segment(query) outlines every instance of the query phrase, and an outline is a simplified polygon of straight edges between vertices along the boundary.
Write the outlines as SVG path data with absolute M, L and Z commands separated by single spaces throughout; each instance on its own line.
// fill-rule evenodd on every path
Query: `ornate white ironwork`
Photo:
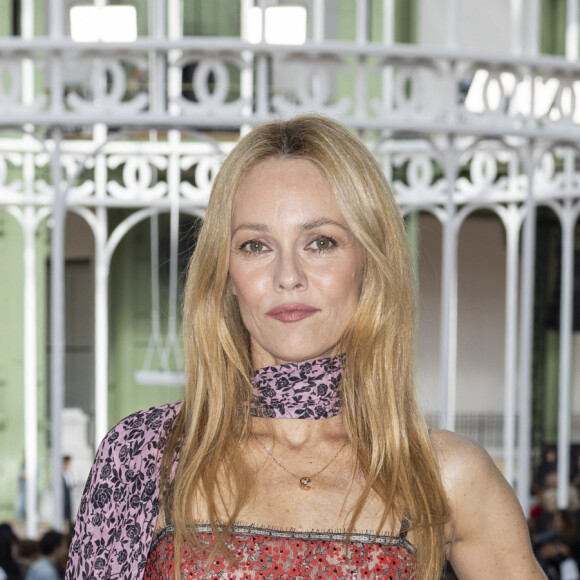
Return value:
M 127 86 L 130 80 L 130 75 L 145 73 L 146 59 L 137 57 L 126 57 L 124 58 L 87 58 L 71 63 L 75 67 L 88 67 L 91 72 L 90 76 L 89 91 L 91 95 L 90 99 L 84 98 L 76 92 L 69 93 L 66 97 L 66 102 L 74 112 L 88 114 L 96 112 L 118 115 L 142 112 L 148 104 L 148 95 L 141 90 L 133 97 L 127 100 Z
M 529 0 L 526 47 L 524 52 L 521 0 L 510 1 L 513 35 L 512 54 L 458 50 L 457 2 L 447 0 L 447 44 L 443 47 L 393 44 L 393 1 L 383 0 L 384 43 L 369 41 L 369 2 L 353 2 L 355 42 L 324 39 L 324 18 L 330 17 L 321 0 L 314 0 L 314 38 L 302 46 L 254 45 L 240 38 L 182 37 L 179 0 L 154 0 L 149 4 L 156 17 L 151 35 L 130 44 L 75 43 L 63 33 L 64 7 L 62 0 L 50 0 L 48 37 L 32 38 L 33 11 L 25 9 L 25 38 L 0 38 L 0 128 L 13 130 L 0 144 L 0 205 L 17 218 L 25 234 L 25 288 L 36 288 L 30 253 L 39 222 L 52 212 L 53 223 L 62 228 L 64 211 L 76 211 L 90 226 L 95 238 L 96 440 L 102 437 L 107 426 L 107 286 L 111 256 L 131 227 L 161 211 L 171 212 L 173 221 L 180 211 L 202 216 L 216 170 L 241 129 L 267 120 L 313 111 L 331 115 L 366 136 L 382 164 L 404 213 L 423 210 L 437 216 L 443 231 L 440 353 L 442 426 L 454 427 L 457 354 L 457 242 L 462 223 L 476 210 L 486 208 L 500 217 L 506 236 L 504 461 L 506 475 L 513 484 L 518 468 L 518 494 L 525 508 L 529 500 L 531 352 L 536 206 L 546 204 L 553 208 L 562 226 L 563 245 L 560 398 L 567 401 L 571 375 L 569 343 L 571 338 L 572 238 L 580 207 L 580 63 L 571 40 L 565 57 L 539 56 L 539 2 Z M 569 413 L 560 406 L 560 503 L 565 506 Z M 36 334 L 27 308 L 25 367 L 35 369 Z M 64 387 L 62 354 L 55 348 L 53 387 L 56 407 Z M 109 235 L 107 227 L 107 208 L 134 208 L 134 212 Z M 27 424 L 27 471 L 35 472 L 36 445 L 33 427 Z M 52 260 L 62 265 L 62 234 L 57 231 Z M 55 308 L 56 342 L 62 341 L 63 312 Z M 26 391 L 33 406 L 35 374 L 26 376 Z M 232 132 L 217 144 L 207 138 L 216 130 Z M 191 87 L 181 88 L 183 70 L 193 71 Z M 280 88 L 274 81 L 290 69 L 294 77 Z M 174 349 L 173 344 L 156 335 L 157 346 Z M 243 23 L 252 2 L 242 0 Z M 515 456 L 516 414 L 519 418 L 519 442 Z M 169 14 L 169 33 L 165 33 L 164 14 Z M 27 292 L 27 306 L 34 302 L 34 293 Z M 572 22 L 578 15 L 570 8 L 568 17 Z M 61 470 L 54 459 L 55 478 Z M 30 514 L 35 500 L 30 492 Z

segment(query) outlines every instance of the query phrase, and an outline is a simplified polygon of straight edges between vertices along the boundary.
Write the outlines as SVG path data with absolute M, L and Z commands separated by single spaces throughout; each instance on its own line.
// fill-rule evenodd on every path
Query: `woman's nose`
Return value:
M 277 258 L 274 277 L 274 285 L 276 289 L 284 290 L 305 289 L 307 286 L 307 278 L 299 258 L 294 252 L 281 252 Z

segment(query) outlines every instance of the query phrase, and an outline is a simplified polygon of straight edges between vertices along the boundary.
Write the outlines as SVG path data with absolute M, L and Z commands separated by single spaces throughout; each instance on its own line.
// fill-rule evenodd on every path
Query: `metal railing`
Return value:
M 153 0 L 148 4 L 155 15 L 149 35 L 130 44 L 75 43 L 64 33 L 65 5 L 61 0 L 48 2 L 48 36 L 35 38 L 33 3 L 23 0 L 22 37 L 0 39 L 0 127 L 11 130 L 9 138 L 0 139 L 0 204 L 18 220 L 24 234 L 24 393 L 28 403 L 25 426 L 27 472 L 34 475 L 37 455 L 36 428 L 37 368 L 35 238 L 40 222 L 52 216 L 52 350 L 51 371 L 54 513 L 59 513 L 60 481 L 59 415 L 64 401 L 64 217 L 67 211 L 77 212 L 91 228 L 95 242 L 95 439 L 100 441 L 108 426 L 108 278 L 112 254 L 133 226 L 161 211 L 170 211 L 174 236 L 181 211 L 202 215 L 215 171 L 242 129 L 263 121 L 313 111 L 335 117 L 361 133 L 382 163 L 404 213 L 419 210 L 433 214 L 442 224 L 442 248 L 439 350 L 441 395 L 439 424 L 504 447 L 506 477 L 513 483 L 517 478 L 519 499 L 527 509 L 530 474 L 531 385 L 536 207 L 549 205 L 562 227 L 562 272 L 560 326 L 559 445 L 566 450 L 570 442 L 571 335 L 574 232 L 580 208 L 580 70 L 577 29 L 570 25 L 565 57 L 539 56 L 539 0 L 530 0 L 527 46 L 523 47 L 521 0 L 509 2 L 512 48 L 508 54 L 467 51 L 458 46 L 457 1 L 446 2 L 447 41 L 443 47 L 393 44 L 393 30 L 385 24 L 381 41 L 370 42 L 368 1 L 352 2 L 355 17 L 353 41 L 324 39 L 324 1 L 313 0 L 313 37 L 305 45 L 294 47 L 248 43 L 243 29 L 239 38 L 183 38 L 180 0 Z M 506 238 L 504 410 L 500 419 L 464 419 L 456 412 L 458 235 L 463 222 L 480 208 L 494 212 L 502 222 Z M 135 211 L 112 232 L 108 231 L 107 210 L 124 207 Z M 565 453 L 560 453 L 560 500 L 564 505 L 569 468 Z M 276 86 L 274 72 L 292 70 L 292 88 Z M 35 482 L 31 480 L 27 498 L 28 514 L 35 514 Z M 383 0 L 384 23 L 393 23 L 394 2 Z M 184 92 L 181 79 L 187 66 L 196 68 L 190 85 Z M 242 27 L 253 1 L 241 0 Z M 212 132 L 217 128 L 232 132 L 217 143 Z M 570 0 L 569 22 L 579 19 Z

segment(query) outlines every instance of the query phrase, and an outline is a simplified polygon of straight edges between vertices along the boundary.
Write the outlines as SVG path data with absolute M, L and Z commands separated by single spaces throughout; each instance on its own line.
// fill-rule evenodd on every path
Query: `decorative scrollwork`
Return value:
M 502 118 L 511 123 L 515 120 L 522 123 L 524 116 L 524 111 L 529 111 L 530 105 L 530 80 L 516 71 L 504 69 L 485 69 L 479 68 L 472 72 L 464 102 L 465 110 L 471 120 L 478 120 L 485 121 L 491 118 L 496 122 Z
M 180 193 L 186 198 L 202 206 L 207 204 L 213 181 L 221 164 L 221 160 L 215 157 L 208 157 L 190 156 L 188 155 L 181 158 L 180 166 L 183 171 L 193 171 L 193 179 L 188 181 L 182 181 L 180 185 Z
M 541 158 L 539 164 L 535 167 L 534 183 L 536 191 L 539 195 L 543 195 L 551 188 L 552 188 L 556 179 L 556 159 L 553 151 L 547 151 Z
M 13 190 L 22 188 L 22 180 L 13 180 L 10 182 L 7 181 L 10 174 L 10 166 L 17 168 L 21 168 L 23 164 L 23 154 L 14 152 L 10 152 L 0 155 L 0 187 L 8 187 Z
M 242 59 L 231 56 L 222 58 L 214 57 L 199 58 L 188 56 L 178 60 L 175 64 L 183 70 L 187 67 L 193 67 L 191 86 L 191 99 L 187 98 L 182 94 L 173 98 L 173 102 L 179 105 L 183 112 L 198 115 L 204 115 L 217 116 L 221 114 L 240 114 L 243 107 L 250 103 L 247 99 L 239 98 L 231 102 L 226 101 L 230 95 L 231 83 L 227 64 L 233 65 L 241 70 L 247 66 Z
M 459 158 L 460 166 L 464 175 L 457 178 L 455 187 L 457 203 L 463 203 L 472 200 L 485 198 L 485 202 L 515 201 L 522 201 L 526 195 L 527 187 L 527 179 L 518 161 L 517 153 L 513 150 L 500 148 L 492 145 L 486 145 L 475 151 L 471 151 Z
M 80 164 L 83 163 L 84 168 L 90 172 L 94 167 L 94 157 L 90 157 L 86 160 L 84 156 L 74 155 L 62 155 L 61 160 L 65 172 L 66 178 L 68 183 L 78 175 Z M 79 200 L 88 198 L 95 193 L 95 183 L 93 179 L 86 179 L 78 183 L 71 183 L 69 191 L 67 193 L 71 200 Z
M 476 120 L 485 121 L 491 118 L 496 122 L 502 119 L 520 125 L 525 122 L 541 126 L 552 124 L 567 125 L 580 125 L 580 83 L 572 77 L 561 76 L 551 78 L 533 74 L 506 70 L 486 70 L 481 68 L 473 72 L 464 104 L 465 110 L 471 121 Z
M 538 198 L 563 197 L 577 196 L 577 193 L 580 189 L 580 171 L 578 168 L 580 161 L 578 151 L 570 147 L 559 147 L 555 149 L 548 151 L 541 157 L 540 161 L 535 170 L 534 181 L 535 193 Z
M 89 158 L 87 161 L 82 153 L 76 154 L 64 154 L 60 156 L 60 163 L 63 170 L 63 178 L 61 184 L 61 189 L 66 192 L 67 199 L 75 202 L 90 197 L 95 191 L 95 184 L 93 179 L 87 179 L 76 184 L 72 182 L 78 175 L 80 164 L 84 162 L 84 166 L 90 170 L 94 168 L 94 159 Z M 49 180 L 47 181 L 42 174 L 49 166 L 49 156 L 45 153 L 40 153 L 35 156 L 35 163 L 36 167 L 43 171 L 39 173 L 35 182 L 36 191 L 42 195 L 51 197 L 54 192 Z
M 559 78 L 558 85 L 550 105 L 549 109 L 542 118 L 543 122 L 573 125 L 574 124 L 580 124 L 580 82 L 574 80 L 569 78 Z
M 488 188 L 494 183 L 498 175 L 498 167 L 497 169 L 498 159 L 490 151 L 479 151 L 473 157 L 470 166 L 470 182 L 480 189 Z
M 385 60 L 379 64 L 376 70 L 385 76 L 382 99 L 371 99 L 371 108 L 373 112 L 381 117 L 388 117 L 394 114 L 398 116 L 404 115 L 416 118 L 418 114 L 423 118 L 429 117 L 433 118 L 441 115 L 442 109 L 434 98 L 428 102 L 425 98 L 425 86 L 433 87 L 437 80 L 436 71 L 437 67 L 435 63 L 423 61 L 410 65 L 394 60 Z
M 10 175 L 14 176 L 14 172 L 10 172 L 10 166 L 17 168 L 22 166 L 23 162 L 23 158 L 22 154 L 16 153 L 7 153 L 0 156 L 0 198 L 3 193 L 10 195 L 23 192 L 23 179 L 14 179 L 8 181 Z
M 92 99 L 88 100 L 75 93 L 68 94 L 65 102 L 75 111 L 81 113 L 92 113 L 96 111 L 117 114 L 135 113 L 144 110 L 148 103 L 148 97 L 146 93 L 140 92 L 133 99 L 125 100 L 127 90 L 127 73 L 123 65 L 125 63 L 142 72 L 146 66 L 145 59 L 134 57 L 123 57 L 122 59 L 104 58 L 91 60 L 91 73 L 90 88 L 92 95 Z
M 498 71 L 490 71 L 487 77 L 484 81 L 481 93 L 484 108 L 484 112 L 488 114 L 497 114 L 504 115 L 508 108 L 509 98 L 513 92 L 513 87 L 515 83 L 507 81 L 510 77 L 506 77 L 504 72 L 500 74 Z M 508 83 L 511 90 L 508 94 Z
M 392 172 L 399 176 L 393 180 L 393 188 L 399 203 L 420 203 L 439 202 L 444 199 L 446 188 L 446 181 L 436 174 L 437 161 L 427 153 L 421 152 L 394 155 L 392 161 L 393 167 L 400 170 Z
M 456 184 L 456 188 L 457 192 L 466 196 L 480 196 L 490 192 L 494 188 L 498 174 L 498 160 L 496 152 L 488 150 L 482 150 L 474 152 L 471 157 L 466 159 L 462 159 L 461 165 L 467 168 L 469 177 L 458 177 Z
M 111 179 L 106 185 L 111 196 L 119 200 L 145 200 L 150 201 L 162 198 L 168 191 L 167 184 L 161 181 L 154 183 L 155 179 L 153 168 L 165 170 L 167 166 L 167 158 L 161 155 L 146 157 L 136 155 L 132 156 L 110 155 L 107 160 L 108 168 L 115 169 L 123 165 L 122 175 L 123 179 L 123 185 Z
M 351 99 L 345 97 L 334 103 L 331 102 L 331 88 L 333 84 L 333 77 L 338 69 L 345 68 L 345 62 L 336 58 L 328 56 L 313 61 L 295 58 L 288 58 L 283 62 L 299 64 L 301 66 L 296 68 L 297 76 L 295 99 L 290 100 L 285 96 L 279 94 L 272 97 L 272 103 L 274 110 L 284 115 L 289 115 L 316 110 L 330 116 L 342 116 L 352 107 Z

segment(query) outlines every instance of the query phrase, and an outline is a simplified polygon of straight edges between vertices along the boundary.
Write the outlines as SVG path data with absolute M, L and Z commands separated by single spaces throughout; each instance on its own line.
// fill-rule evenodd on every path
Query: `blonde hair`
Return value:
M 164 451 L 161 488 L 175 529 L 177 558 L 182 540 L 191 535 L 193 499 L 202 497 L 217 538 L 216 549 L 228 553 L 224 540 L 251 489 L 251 472 L 236 449 L 249 432 L 251 418 L 249 413 L 251 364 L 249 338 L 240 316 L 236 300 L 228 288 L 228 272 L 232 208 L 239 186 L 257 164 L 269 158 L 298 158 L 311 161 L 322 171 L 334 194 L 346 222 L 364 249 L 363 277 L 359 302 L 340 344 L 346 357 L 341 384 L 344 427 L 367 481 L 350 519 L 349 532 L 355 529 L 356 521 L 371 491 L 378 493 L 385 505 L 381 523 L 408 517 L 417 547 L 419 578 L 438 580 L 444 560 L 444 525 L 449 516 L 449 508 L 429 434 L 414 397 L 414 279 L 403 221 L 387 181 L 379 165 L 363 143 L 338 122 L 310 114 L 285 122 L 274 122 L 258 127 L 243 138 L 226 159 L 216 178 L 187 278 L 183 324 L 187 381 L 184 404 Z M 236 499 L 223 528 L 223 489 L 218 489 L 218 475 L 224 475 L 228 492 Z M 180 456 L 173 483 L 169 484 L 175 453 Z

